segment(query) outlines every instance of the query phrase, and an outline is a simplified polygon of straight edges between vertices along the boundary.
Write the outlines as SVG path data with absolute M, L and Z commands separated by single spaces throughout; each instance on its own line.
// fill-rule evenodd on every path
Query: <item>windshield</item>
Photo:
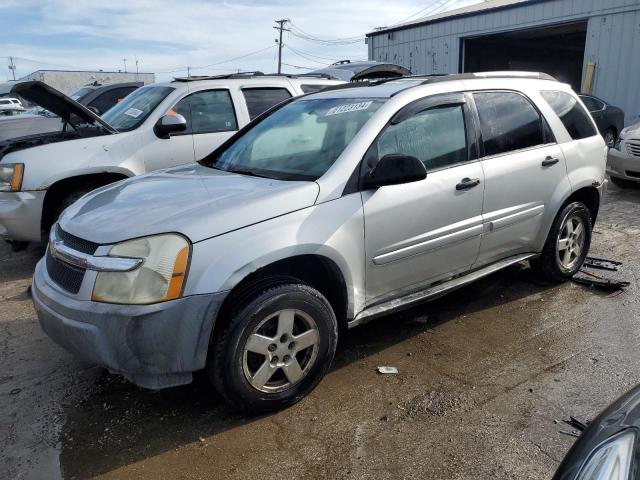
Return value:
M 284 106 L 265 118 L 217 155 L 212 166 L 223 170 L 287 180 L 315 180 L 324 174 L 336 160 L 357 133 L 383 102 L 382 100 L 361 99 L 317 99 L 309 98 L 295 101 Z
M 175 88 L 169 87 L 159 87 L 149 86 L 140 88 L 129 95 L 121 102 L 115 105 L 102 115 L 102 119 L 118 131 L 129 131 L 134 129 L 141 125 L 144 121 L 153 111 Z

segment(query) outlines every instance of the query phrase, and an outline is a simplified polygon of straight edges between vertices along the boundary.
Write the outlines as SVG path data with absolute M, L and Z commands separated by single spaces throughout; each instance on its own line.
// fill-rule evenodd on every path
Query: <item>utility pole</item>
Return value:
M 127 60 L 126 58 L 123 58 L 124 68 L 124 72 L 127 73 L 127 68 L 126 64 Z
M 279 40 L 276 40 L 278 44 L 278 74 L 282 73 L 281 72 L 282 58 L 282 52 L 283 44 L 282 39 L 283 35 L 283 31 L 290 31 L 290 29 L 285 28 L 286 23 L 288 23 L 290 19 L 281 19 L 274 22 L 279 25 L 272 27 L 279 31 Z
M 136 54 L 135 59 L 136 73 L 135 80 L 138 81 L 139 75 L 139 63 Z
M 191 77 L 190 76 L 190 68 L 191 67 L 187 66 L 187 78 Z
M 9 57 L 10 63 L 8 67 L 8 69 L 12 71 L 13 80 L 15 81 L 16 80 L 15 75 L 16 65 L 14 64 L 13 57 Z

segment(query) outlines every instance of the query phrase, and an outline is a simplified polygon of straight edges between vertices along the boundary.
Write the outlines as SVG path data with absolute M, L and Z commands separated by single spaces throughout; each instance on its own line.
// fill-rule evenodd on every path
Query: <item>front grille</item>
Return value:
M 53 257 L 47 249 L 46 260 L 46 265 L 48 273 L 51 279 L 63 289 L 73 294 L 77 294 L 79 292 L 86 270 L 84 269 L 75 267 L 60 261 Z
M 638 172 L 626 170 L 626 172 L 625 172 L 628 177 L 639 178 L 640 178 L 640 172 Z
M 82 239 L 64 231 L 58 224 L 57 227 L 57 235 L 59 239 L 63 241 L 64 245 L 74 250 L 87 254 L 93 255 L 99 246 L 99 244 Z
M 638 157 L 640 157 L 640 143 L 632 143 L 628 142 L 627 145 L 627 151 L 630 155 Z

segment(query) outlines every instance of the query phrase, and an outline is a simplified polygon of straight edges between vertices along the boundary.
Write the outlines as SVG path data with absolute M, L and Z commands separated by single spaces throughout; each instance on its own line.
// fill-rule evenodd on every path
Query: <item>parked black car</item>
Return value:
M 143 82 L 127 82 L 107 85 L 103 85 L 96 83 L 84 86 L 69 96 L 74 100 L 83 105 L 93 110 L 96 114 L 101 115 L 132 92 L 143 85 Z
M 611 105 L 599 98 L 591 95 L 581 94 L 580 97 L 593 117 L 597 125 L 600 132 L 603 136 L 608 147 L 612 148 L 615 144 L 617 138 L 624 126 L 624 111 L 618 107 Z
M 586 429 L 570 450 L 556 472 L 553 480 L 635 480 L 640 478 L 640 445 L 637 440 L 640 433 L 640 385 L 620 398 L 602 412 Z

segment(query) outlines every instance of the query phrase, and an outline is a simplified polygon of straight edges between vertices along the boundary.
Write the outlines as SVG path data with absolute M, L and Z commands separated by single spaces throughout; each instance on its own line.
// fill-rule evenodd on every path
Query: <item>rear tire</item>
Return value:
M 538 258 L 531 261 L 532 268 L 541 276 L 547 280 L 554 282 L 562 282 L 570 279 L 580 270 L 589 250 L 592 232 L 592 225 L 591 214 L 587 207 L 581 202 L 574 202 L 564 206 L 555 219 L 548 236 L 542 254 Z
M 212 343 L 207 362 L 207 372 L 216 389 L 227 402 L 235 408 L 253 413 L 278 410 L 296 403 L 313 390 L 328 371 L 335 353 L 338 335 L 337 319 L 329 303 L 321 293 L 306 284 L 288 282 L 274 285 L 267 283 L 245 302 L 237 302 L 227 311 L 231 321 Z

